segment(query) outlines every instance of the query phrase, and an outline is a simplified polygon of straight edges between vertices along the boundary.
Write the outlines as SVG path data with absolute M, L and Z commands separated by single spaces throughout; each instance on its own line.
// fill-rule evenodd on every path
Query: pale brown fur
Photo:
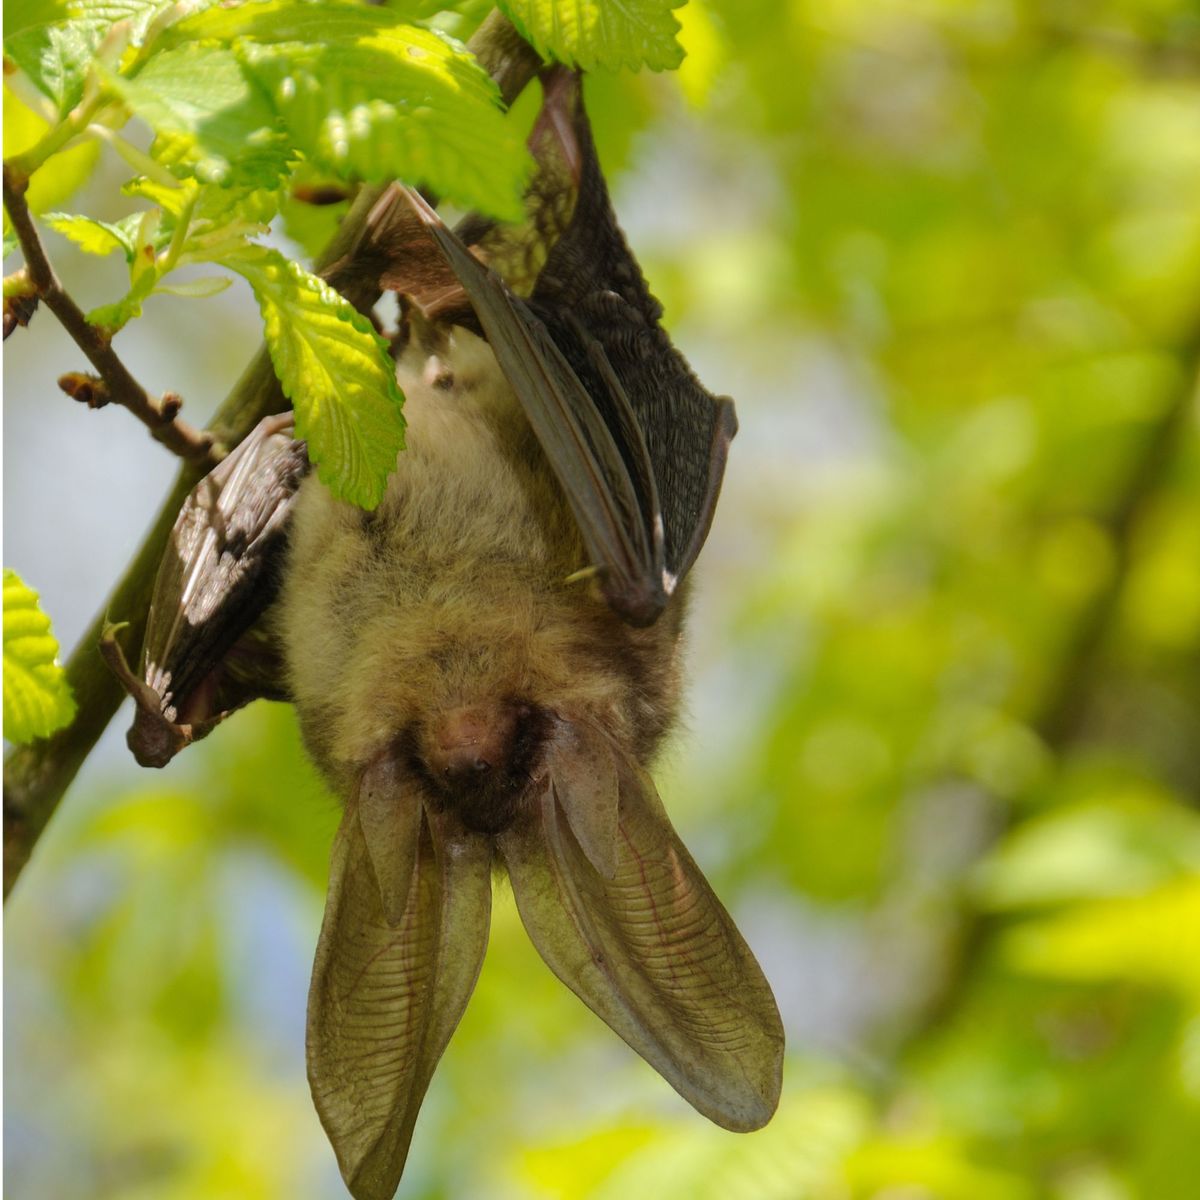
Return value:
M 373 515 L 334 499 L 314 475 L 303 484 L 291 525 L 289 560 L 275 619 L 287 657 L 288 681 L 308 748 L 337 791 L 348 794 L 366 763 L 407 736 L 418 745 L 445 712 L 460 706 L 518 698 L 566 720 L 595 722 L 645 766 L 675 718 L 679 700 L 683 597 L 676 596 L 654 627 L 632 629 L 611 612 L 593 582 L 566 582 L 587 563 L 580 536 L 556 481 L 486 343 L 457 327 L 435 347 L 414 337 L 401 358 L 398 375 L 406 395 L 407 441 L 382 504 Z

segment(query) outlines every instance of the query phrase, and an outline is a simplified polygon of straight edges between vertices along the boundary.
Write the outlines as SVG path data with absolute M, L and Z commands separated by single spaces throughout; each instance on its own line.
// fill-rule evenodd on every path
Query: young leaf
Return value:
M 26 73 L 37 88 L 55 103 L 59 116 L 65 116 L 81 99 L 86 73 L 105 37 L 118 22 L 126 22 L 130 40 L 136 45 L 158 11 L 168 6 L 164 0 L 40 0 L 10 0 L 4 6 L 4 54 Z
M 190 43 L 154 55 L 133 79 L 108 72 L 105 80 L 162 139 L 155 149 L 168 164 L 182 163 L 192 168 L 201 181 L 274 188 L 285 171 L 291 152 L 268 100 L 251 82 L 233 52 L 221 47 Z
M 193 180 L 180 181 L 177 186 L 169 186 L 147 177 L 141 176 L 127 182 L 120 190 L 125 195 L 146 200 L 158 206 L 171 216 L 178 217 L 194 199 L 201 186 Z
M 498 4 L 541 55 L 588 69 L 599 67 L 614 70 L 624 67 L 635 69 L 646 66 L 654 70 L 673 69 L 682 63 L 684 52 L 676 37 L 681 27 L 671 12 L 685 1 L 681 0 L 502 0 Z
M 213 9 L 177 25 L 170 38 L 221 39 L 232 42 L 233 49 L 268 95 L 287 128 L 290 141 L 318 168 L 343 177 L 381 181 L 397 177 L 427 184 L 450 200 L 500 216 L 519 218 L 521 207 L 519 198 L 527 161 L 521 139 L 499 109 L 497 87 L 459 43 L 405 23 L 396 12 L 329 0 L 308 4 L 269 2 Z
M 45 215 L 44 220 L 47 225 L 73 242 L 86 253 L 104 256 L 118 250 L 124 254 L 127 262 L 132 262 L 136 249 L 136 237 L 140 214 L 134 214 L 116 223 L 109 223 L 81 215 L 57 213 Z
M 394 365 L 385 342 L 365 317 L 323 281 L 273 250 L 260 246 L 249 246 L 219 261 L 248 279 L 260 304 L 267 346 L 284 391 L 295 409 L 297 436 L 307 440 L 310 458 L 317 464 L 318 474 L 335 495 L 371 510 L 379 503 L 403 442 L 402 394 L 396 384 Z
M 69 723 L 75 712 L 75 703 L 62 669 L 57 662 L 58 644 L 52 633 L 49 618 L 40 610 L 37 594 L 26 585 L 13 570 L 3 570 L 3 704 L 4 736 L 12 742 L 24 743 L 49 734 Z

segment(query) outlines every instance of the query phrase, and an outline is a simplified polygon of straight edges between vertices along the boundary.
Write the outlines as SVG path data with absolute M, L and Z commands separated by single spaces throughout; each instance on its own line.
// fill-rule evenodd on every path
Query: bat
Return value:
M 309 997 L 306 1053 L 312 1095 L 351 1193 L 360 1200 L 382 1200 L 396 1192 L 422 1098 L 478 978 L 488 935 L 493 871 L 506 870 L 525 930 L 552 971 L 702 1114 L 729 1130 L 754 1130 L 769 1121 L 780 1097 L 783 1029 L 771 990 L 745 941 L 673 829 L 648 771 L 681 702 L 680 656 L 689 570 L 706 538 L 736 422 L 732 402 L 706 392 L 660 326 L 660 312 L 617 225 L 593 144 L 576 73 L 550 68 L 531 145 L 537 167 L 520 227 L 469 217 L 452 232 L 414 191 L 395 185 L 379 204 L 362 257 L 401 298 L 396 370 L 407 399 L 408 441 L 377 510 L 368 513 L 336 499 L 312 476 L 287 414 L 264 421 L 185 501 L 156 583 L 139 675 L 128 669 L 112 636 L 103 650 L 138 702 L 128 741 L 140 763 L 158 766 L 256 696 L 292 701 L 308 751 L 343 802 Z

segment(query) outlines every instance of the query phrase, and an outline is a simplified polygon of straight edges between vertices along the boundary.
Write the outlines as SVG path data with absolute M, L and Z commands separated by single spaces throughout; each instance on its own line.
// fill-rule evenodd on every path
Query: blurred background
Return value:
M 505 886 L 500 886 L 484 975 L 426 1099 L 400 1195 L 415 1200 L 586 1198 L 1088 1200 L 1193 1197 L 1200 1183 L 1200 617 L 1200 8 L 1188 0 L 693 1 L 680 11 L 688 57 L 679 74 L 590 78 L 589 102 L 619 212 L 678 342 L 710 389 L 736 396 L 741 424 L 714 530 L 698 570 L 689 719 L 658 771 L 668 810 L 773 981 L 790 1038 L 783 1103 L 767 1130 L 739 1137 L 708 1125 L 552 977 L 529 945 Z M 304 762 L 289 708 L 258 703 L 159 774 L 138 771 L 124 747 L 125 709 L 64 801 L 5 911 L 5 1184 L 22 1198 L 333 1198 L 345 1195 L 303 1078 L 303 1010 L 337 808 Z M 137 546 L 174 469 L 128 414 L 74 407 L 53 383 L 81 360 L 44 312 L 5 346 L 4 560 L 37 589 L 68 651 Z M 241 283 L 213 301 L 155 297 L 117 345 L 150 391 L 179 390 L 197 423 L 221 400 L 259 341 L 255 304 Z M 50 253 L 86 308 L 121 294 L 123 266 L 80 259 L 53 233 Z M 109 218 L 124 169 L 105 161 L 89 190 L 62 207 Z

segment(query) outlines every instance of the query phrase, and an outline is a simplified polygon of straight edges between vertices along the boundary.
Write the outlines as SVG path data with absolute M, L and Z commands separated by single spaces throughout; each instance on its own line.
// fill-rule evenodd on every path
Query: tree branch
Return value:
M 187 460 L 138 552 L 69 659 L 65 671 L 77 702 L 77 715 L 71 724 L 48 738 L 14 750 L 6 759 L 4 777 L 4 893 L 7 897 L 62 796 L 125 697 L 121 684 L 105 665 L 97 649 L 109 615 L 127 622 L 127 645 L 140 647 L 144 636 L 147 610 L 157 569 L 180 506 L 203 472 L 193 460 Z M 263 418 L 287 407 L 266 350 L 262 346 L 207 428 L 214 440 L 233 447 Z M 541 67 L 541 61 L 505 18 L 493 11 L 468 44 L 499 87 L 504 104 L 510 105 Z M 362 243 L 369 216 L 384 188 L 364 186 L 318 265 L 319 269 L 341 261 Z M 348 272 L 337 280 L 342 291 L 359 309 L 369 309 L 378 298 L 378 287 L 363 273 Z
M 134 378 L 112 347 L 110 335 L 88 322 L 84 313 L 62 286 L 47 256 L 25 199 L 27 183 L 6 161 L 3 168 L 3 202 L 23 251 L 33 294 L 50 308 L 67 332 L 99 372 L 107 402 L 117 403 L 132 412 L 150 431 L 153 437 L 181 458 L 211 467 L 219 460 L 213 453 L 213 437 L 178 419 L 178 405 L 155 401 Z

